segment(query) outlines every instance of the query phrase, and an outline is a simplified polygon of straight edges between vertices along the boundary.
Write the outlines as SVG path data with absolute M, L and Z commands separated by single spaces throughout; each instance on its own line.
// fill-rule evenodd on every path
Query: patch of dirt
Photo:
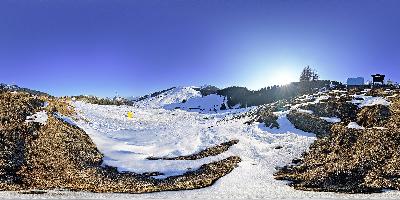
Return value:
M 150 160 L 195 160 L 200 159 L 211 156 L 215 156 L 220 154 L 226 151 L 232 146 L 238 143 L 240 141 L 238 140 L 230 140 L 232 141 L 225 142 L 215 146 L 207 148 L 208 149 L 203 150 L 198 153 L 186 156 L 170 157 L 150 157 L 146 159 Z

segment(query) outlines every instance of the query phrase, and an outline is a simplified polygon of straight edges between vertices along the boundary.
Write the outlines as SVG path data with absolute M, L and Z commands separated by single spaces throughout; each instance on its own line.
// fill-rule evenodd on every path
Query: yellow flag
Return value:
M 128 112 L 127 115 L 128 118 L 133 118 L 133 113 L 132 112 Z

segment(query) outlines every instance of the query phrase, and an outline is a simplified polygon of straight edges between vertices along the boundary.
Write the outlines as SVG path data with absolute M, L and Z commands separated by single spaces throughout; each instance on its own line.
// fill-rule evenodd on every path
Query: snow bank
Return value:
M 222 96 L 214 94 L 211 94 L 206 96 L 200 97 L 193 97 L 189 99 L 185 102 L 175 103 L 164 106 L 165 109 L 169 109 L 169 110 L 177 108 L 188 111 L 193 111 L 205 113 L 219 111 L 223 103 L 227 109 L 228 107 L 224 96 Z
M 297 111 L 302 113 L 313 114 L 313 111 L 310 110 L 306 110 L 298 108 Z
M 360 129 L 365 129 L 365 128 L 359 125 L 355 122 L 350 122 L 347 127 L 347 128 Z
M 320 117 L 320 119 L 322 119 L 328 122 L 333 123 L 337 123 L 341 122 L 341 119 L 336 117 Z
M 48 119 L 48 115 L 47 115 L 46 111 L 40 111 L 30 116 L 27 116 L 26 118 L 26 122 L 37 122 L 43 125 L 45 125 Z
M 350 102 L 356 105 L 361 108 L 366 106 L 381 105 L 388 106 L 391 104 L 385 98 L 381 97 L 376 97 L 361 95 L 353 95 L 354 99 Z
M 180 103 L 184 100 L 187 100 L 194 97 L 201 97 L 201 93 L 198 91 L 194 89 L 197 87 L 177 87 L 162 93 L 154 97 L 151 97 L 147 98 L 135 103 L 135 105 L 136 105 L 143 108 L 160 108 L 166 105 L 176 103 Z
M 74 120 L 69 117 L 63 115 L 57 112 L 54 113 L 54 114 L 56 118 L 57 118 L 67 123 L 75 126 L 77 125 L 74 121 Z

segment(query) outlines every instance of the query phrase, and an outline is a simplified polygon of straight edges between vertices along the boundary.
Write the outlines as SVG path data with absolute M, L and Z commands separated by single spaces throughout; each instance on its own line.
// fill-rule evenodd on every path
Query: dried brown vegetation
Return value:
M 360 110 L 348 111 L 343 111 L 351 114 L 346 114 L 351 119 L 357 120 L 358 123 L 366 127 L 365 129 L 351 129 L 346 127 L 347 123 L 341 123 L 333 125 L 326 137 L 319 138 L 310 147 L 309 151 L 303 154 L 302 158 L 297 163 L 283 167 L 276 172 L 275 178 L 281 180 L 287 180 L 291 181 L 290 185 L 297 189 L 319 191 L 327 191 L 351 193 L 361 193 L 378 192 L 384 189 L 395 189 L 400 190 L 400 113 L 400 98 L 395 98 L 389 107 L 380 105 L 365 107 Z M 370 94 L 379 94 L 383 91 L 371 91 Z M 307 122 L 307 118 L 303 118 Z
M 25 93 L 14 93 L 2 91 L 0 95 L 0 137 L 0 190 L 25 190 L 67 189 L 75 191 L 108 192 L 118 192 L 137 193 L 200 188 L 208 186 L 234 169 L 240 161 L 239 157 L 233 156 L 219 161 L 206 164 L 199 169 L 181 175 L 159 180 L 135 173 L 119 173 L 114 167 L 101 167 L 103 156 L 98 150 L 90 138 L 83 130 L 56 117 L 55 112 L 65 115 L 71 115 L 75 112 L 65 100 L 42 96 L 38 97 Z M 35 122 L 25 122 L 26 117 L 40 110 L 45 110 L 49 116 L 45 126 Z M 44 102 L 48 103 L 47 107 L 43 107 Z
M 295 126 L 295 128 L 302 130 L 306 132 L 311 132 L 315 134 L 319 137 L 321 137 L 325 136 L 329 134 L 329 131 L 333 124 L 326 121 L 317 117 L 314 115 L 306 113 L 299 112 L 295 110 L 292 110 L 287 116 L 288 120 Z

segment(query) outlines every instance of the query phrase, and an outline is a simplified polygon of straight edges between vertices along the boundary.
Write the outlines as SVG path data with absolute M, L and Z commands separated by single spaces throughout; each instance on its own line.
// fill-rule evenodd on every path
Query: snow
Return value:
M 203 164 L 219 160 L 234 155 L 240 156 L 243 160 L 232 173 L 224 177 L 213 186 L 202 190 L 193 190 L 191 194 L 198 194 L 204 197 L 211 197 L 209 191 L 211 190 L 213 194 L 231 194 L 235 197 L 246 197 L 267 196 L 274 191 L 266 188 L 276 187 L 285 190 L 292 190 L 285 182 L 273 179 L 273 174 L 278 166 L 283 166 L 290 163 L 292 159 L 300 156 L 316 138 L 314 134 L 297 130 L 286 118 L 287 112 L 276 113 L 279 117 L 278 122 L 282 128 L 278 129 L 270 129 L 259 123 L 248 125 L 243 124 L 247 119 L 220 121 L 225 118 L 230 118 L 234 115 L 232 111 L 213 113 L 205 113 L 189 112 L 178 109 L 169 110 L 161 108 L 140 108 L 132 106 L 106 106 L 94 105 L 82 102 L 74 102 L 73 104 L 78 112 L 78 117 L 90 121 L 79 120 L 75 123 L 85 130 L 105 157 L 103 164 L 117 167 L 119 171 L 132 171 L 138 173 L 157 171 L 166 174 L 155 178 L 164 178 L 168 176 L 182 174 L 189 170 L 195 170 Z M 189 155 L 200 151 L 206 148 L 237 138 L 240 142 L 222 154 L 193 161 L 153 160 L 145 159 L 151 156 L 159 157 Z M 125 115 L 129 110 L 135 114 L 132 119 L 128 119 Z M 278 144 L 283 149 L 274 149 Z M 243 111 L 246 109 L 237 109 Z
M 360 129 L 365 129 L 365 128 L 359 125 L 355 122 L 350 122 L 347 127 L 347 128 Z
M 297 108 L 297 111 L 303 113 L 309 114 L 313 114 L 313 111 L 309 110 L 305 110 L 303 109 Z
M 49 104 L 49 102 L 44 102 L 42 107 L 45 108 L 47 108 Z
M 183 100 L 187 100 L 194 97 L 201 97 L 201 93 L 199 91 L 195 90 L 197 87 L 192 86 L 190 87 L 177 87 L 170 90 L 162 93 L 159 95 L 154 97 L 150 97 L 135 103 L 136 106 L 144 108 L 160 108 L 166 105 L 175 103 L 179 103 L 183 101 Z
M 315 102 L 317 103 L 324 100 L 328 100 L 329 98 L 330 97 L 326 95 L 322 95 L 318 97 L 317 97 Z
M 46 111 L 40 111 L 30 116 L 27 116 L 25 121 L 28 122 L 35 122 L 39 123 L 43 125 L 45 125 L 48 119 L 48 115 L 47 115 Z
M 61 198 L 80 199 L 215 199 L 331 199 L 398 199 L 400 195 L 398 191 L 387 191 L 375 194 L 343 194 L 324 192 L 315 192 L 295 190 L 284 181 L 274 180 L 273 175 L 277 168 L 290 164 L 292 159 L 300 157 L 316 139 L 314 134 L 298 130 L 290 122 L 286 116 L 289 111 L 274 112 L 278 117 L 279 129 L 265 127 L 263 123 L 256 123 L 249 125 L 244 124 L 249 118 L 234 119 L 234 115 L 253 110 L 256 108 L 236 109 L 214 112 L 196 112 L 185 108 L 193 106 L 199 106 L 203 109 L 223 102 L 223 98 L 217 96 L 201 97 L 189 87 L 174 90 L 155 98 L 146 99 L 133 106 L 121 106 L 95 105 L 77 101 L 72 103 L 78 114 L 73 119 L 56 113 L 57 117 L 69 123 L 74 123 L 86 131 L 98 148 L 104 155 L 104 164 L 117 167 L 119 171 L 132 171 L 138 173 L 158 171 L 166 174 L 154 178 L 164 178 L 168 176 L 181 174 L 187 171 L 196 169 L 205 163 L 223 159 L 234 154 L 242 158 L 242 162 L 233 171 L 220 179 L 213 185 L 206 188 L 194 190 L 161 192 L 144 194 L 124 194 L 102 193 L 72 192 L 61 190 L 54 190 L 42 195 L 20 194 L 16 192 L 0 192 L 0 198 L 36 198 L 57 199 Z M 190 161 L 147 160 L 151 155 L 156 157 L 189 155 L 200 151 L 206 148 L 237 138 L 240 142 L 233 146 L 226 152 L 216 156 Z M 349 128 L 361 128 L 354 122 L 349 124 Z M 339 118 L 322 118 L 328 121 L 339 121 Z M 129 119 L 126 116 L 127 112 L 133 112 L 133 118 Z M 303 104 L 293 105 L 291 109 L 296 109 Z M 171 109 L 179 104 L 182 109 Z M 187 103 L 182 103 L 182 99 L 187 99 Z M 278 145 L 283 148 L 275 149 Z M 222 119 L 232 119 L 227 121 Z
M 350 102 L 356 105 L 361 108 L 366 106 L 381 105 L 388 106 L 391 104 L 385 98 L 381 97 L 376 97 L 361 95 L 353 95 L 354 99 Z
M 337 123 L 341 122 L 341 119 L 336 117 L 320 117 L 320 119 L 322 119 L 328 122 L 333 123 Z
M 57 112 L 54 113 L 54 114 L 56 118 L 57 118 L 67 123 L 75 126 L 77 125 L 72 118 L 65 116 Z
M 164 106 L 165 109 L 167 109 L 171 110 L 177 108 L 188 111 L 200 112 L 204 113 L 208 113 L 212 112 L 219 111 L 222 104 L 225 104 L 226 108 L 228 108 L 224 96 L 222 96 L 214 94 L 211 94 L 206 96 L 200 97 L 193 97 L 189 99 L 184 103 L 180 102 L 181 103 L 174 103 Z

